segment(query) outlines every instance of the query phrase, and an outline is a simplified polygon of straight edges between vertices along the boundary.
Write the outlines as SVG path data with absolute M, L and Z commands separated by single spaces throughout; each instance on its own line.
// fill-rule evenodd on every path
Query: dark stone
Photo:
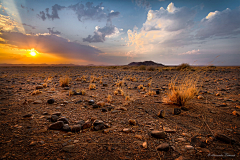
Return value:
M 231 138 L 225 135 L 218 133 L 217 133 L 214 135 L 216 139 L 229 144 L 230 143 L 234 142 Z
M 160 131 L 154 130 L 155 131 L 151 131 L 150 133 L 152 137 L 160 139 L 165 139 L 167 136 L 165 132 L 164 131 Z
M 104 122 L 101 120 L 95 120 L 93 123 L 93 129 L 96 131 L 101 130 L 106 128 Z
M 74 95 L 82 95 L 82 92 L 75 92 Z
M 165 117 L 165 110 L 161 110 L 160 112 L 159 110 L 158 117 L 163 118 Z
M 48 112 L 43 112 L 43 115 L 48 115 Z
M 93 103 L 92 108 L 99 108 L 99 105 L 95 104 L 94 105 Z
M 81 103 L 82 101 L 83 100 L 78 100 L 80 101 L 75 102 L 75 104 Z
M 174 108 L 174 115 L 179 115 L 181 113 L 181 109 L 177 108 Z
M 156 94 L 160 94 L 160 91 L 158 90 L 156 90 Z
M 185 107 L 181 107 L 181 110 L 186 111 L 190 110 L 189 109 Z
M 89 120 L 88 120 L 82 125 L 82 129 L 86 129 L 91 127 L 92 126 L 92 122 Z
M 62 117 L 57 120 L 58 121 L 63 121 L 64 123 L 65 124 L 69 124 L 69 122 L 67 118 L 66 117 Z
M 79 120 L 81 121 L 76 122 L 76 124 L 82 125 L 86 122 L 83 120 Z
M 56 101 L 54 99 L 50 99 L 47 101 L 48 104 L 52 104 Z
M 107 87 L 109 85 L 107 83 L 103 83 L 103 87 Z
M 74 125 L 73 127 L 72 125 L 71 131 L 74 132 L 79 132 L 81 130 L 82 126 L 80 125 Z
M 111 106 L 110 106 L 106 108 L 108 109 L 106 110 L 110 111 L 115 108 Z
M 26 118 L 31 117 L 33 115 L 31 114 L 27 114 L 22 117 Z
M 107 112 L 107 109 L 103 108 L 100 110 L 103 112 Z
M 51 118 L 52 123 L 53 122 L 58 122 L 56 121 L 60 118 L 56 115 L 52 115 Z
M 195 146 L 196 147 L 200 147 L 205 148 L 206 146 L 206 142 L 205 138 L 204 138 L 199 135 L 196 135 L 192 137 L 191 140 L 191 145 Z
M 51 130 L 61 130 L 63 127 L 64 123 L 61 121 L 57 121 L 59 122 L 56 122 L 50 125 L 49 128 Z
M 90 105 L 92 105 L 96 102 L 93 100 L 89 100 L 88 103 Z
M 62 129 L 63 131 L 67 131 L 67 132 L 71 131 L 71 129 L 69 125 L 68 124 L 64 124 Z
M 169 149 L 170 148 L 168 143 L 163 143 L 159 145 L 159 147 L 158 145 L 156 149 L 159 151 L 168 151 Z
M 64 87 L 64 90 L 69 90 L 71 88 L 67 87 Z

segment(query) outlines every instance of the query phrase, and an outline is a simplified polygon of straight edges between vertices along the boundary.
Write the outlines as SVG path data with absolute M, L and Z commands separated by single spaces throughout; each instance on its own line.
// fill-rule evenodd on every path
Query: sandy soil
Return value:
M 165 104 L 162 100 L 168 91 L 168 85 L 175 76 L 182 78 L 186 75 L 193 74 L 197 72 L 169 71 L 150 71 L 110 69 L 93 67 L 0 67 L 0 159 L 116 159 L 222 159 L 240 159 L 240 78 L 240 67 L 221 67 L 197 73 L 201 76 L 198 83 L 199 93 L 183 107 L 171 104 Z M 48 127 L 54 123 L 51 117 L 57 112 L 61 112 L 59 118 L 66 117 L 71 128 L 82 120 L 91 125 L 76 132 L 68 132 L 61 129 L 52 130 Z M 71 79 L 68 87 L 60 87 L 59 78 L 68 75 Z M 124 80 L 122 88 L 125 95 L 114 95 L 114 91 L 118 88 L 115 83 Z M 97 77 L 95 90 L 89 90 L 90 75 Z M 159 91 L 159 94 L 149 96 L 141 89 L 137 88 L 140 84 L 144 85 L 147 91 Z M 94 120 L 103 120 L 104 127 L 97 129 L 91 126 Z M 163 131 L 165 138 L 155 138 L 152 134 L 153 130 Z M 85 89 L 86 95 L 68 95 L 74 90 L 78 92 Z M 181 109 L 181 113 L 177 115 L 173 114 L 174 107 Z M 164 110 L 166 114 L 164 118 L 158 117 L 158 112 Z M 107 95 L 112 95 L 112 101 L 107 103 Z M 48 85 L 40 89 L 36 89 L 37 85 L 43 86 L 44 82 Z M 41 94 L 31 95 L 35 90 L 40 90 Z M 50 99 L 55 99 L 53 104 L 46 103 Z M 101 101 L 105 102 L 100 106 L 95 105 Z M 86 81 L 82 81 L 81 76 L 86 76 Z M 129 96 L 131 100 L 125 100 L 125 96 Z M 89 104 L 89 100 L 94 100 L 94 104 Z M 152 80 L 151 87 L 146 85 Z M 137 81 L 130 81 L 134 76 Z M 133 124 L 128 123 L 131 118 Z M 100 79 L 106 86 L 101 84 Z

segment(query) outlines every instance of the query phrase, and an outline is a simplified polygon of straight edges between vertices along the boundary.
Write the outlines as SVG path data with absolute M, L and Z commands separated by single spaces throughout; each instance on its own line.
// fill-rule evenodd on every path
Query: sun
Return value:
M 36 56 L 38 52 L 33 48 L 30 50 L 30 55 L 34 57 L 35 56 Z

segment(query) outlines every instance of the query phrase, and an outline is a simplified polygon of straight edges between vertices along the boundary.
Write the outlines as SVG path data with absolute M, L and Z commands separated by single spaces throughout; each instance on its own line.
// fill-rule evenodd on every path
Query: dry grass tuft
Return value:
M 138 86 L 138 89 L 143 89 L 143 85 L 142 84 Z
M 47 83 L 44 83 L 43 86 L 45 89 L 47 87 Z
M 67 76 L 63 77 L 61 77 L 60 80 L 60 86 L 63 87 L 68 87 L 69 85 L 70 78 Z
M 109 104 L 112 100 L 112 97 L 113 96 L 109 95 L 107 97 L 107 101 Z
M 91 83 L 89 85 L 89 90 L 92 90 L 96 88 L 96 85 Z
M 32 95 L 36 95 L 42 93 L 42 92 L 38 90 L 34 90 L 31 94 Z
M 167 97 L 163 98 L 163 102 L 167 103 L 168 104 L 176 104 L 182 106 L 183 106 L 190 100 L 194 98 L 194 96 L 198 94 L 198 90 L 196 86 L 198 81 L 199 77 L 192 75 L 186 77 L 181 80 L 180 85 L 177 86 L 176 84 L 176 80 L 171 82 L 169 85 L 169 92 L 167 93 Z
M 178 71 L 183 70 L 187 70 L 191 69 L 190 65 L 187 63 L 183 63 L 177 67 L 177 69 Z
M 150 91 L 146 94 L 150 96 L 156 95 L 155 94 L 155 92 L 153 91 L 148 90 Z
M 85 90 L 81 90 L 83 96 L 84 94 L 85 96 L 86 92 Z
M 148 83 L 148 87 L 150 87 L 152 83 L 152 78 Z

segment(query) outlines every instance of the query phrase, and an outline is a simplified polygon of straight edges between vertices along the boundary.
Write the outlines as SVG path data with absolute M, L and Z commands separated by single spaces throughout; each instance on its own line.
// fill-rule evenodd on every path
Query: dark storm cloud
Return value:
M 34 26 L 23 23 L 22 25 L 30 27 L 32 29 L 36 29 L 36 27 Z
M 62 33 L 58 31 L 53 31 L 54 27 L 52 28 L 46 28 L 49 30 L 49 34 L 54 35 L 60 35 Z
M 93 42 L 103 42 L 105 41 L 105 37 L 108 36 L 115 35 L 113 34 L 118 34 L 119 32 L 118 28 L 110 23 L 106 23 L 108 24 L 102 28 L 98 27 L 95 29 L 93 37 L 92 35 L 88 35 L 88 37 L 87 38 L 83 38 L 83 41 L 86 41 L 90 43 Z
M 217 11 L 211 13 L 213 14 L 208 17 L 208 16 L 201 21 L 200 24 L 203 28 L 198 31 L 196 35 L 196 37 L 200 39 L 204 39 L 209 38 L 215 36 L 219 36 L 219 38 L 221 38 L 220 36 L 224 36 L 235 35 L 240 34 L 240 17 L 239 19 L 240 11 L 240 7 L 239 7 L 234 10 L 227 9 L 222 11 L 223 12 Z
M 87 45 L 83 45 L 75 42 L 70 42 L 66 39 L 59 37 L 55 35 L 25 35 L 21 33 L 13 32 L 1 32 L 0 37 L 4 39 L 6 41 L 2 43 L 13 45 L 19 48 L 20 49 L 26 49 L 35 48 L 38 52 L 43 53 L 55 54 L 55 55 L 67 58 L 81 59 L 85 60 L 94 61 L 98 61 L 98 55 L 103 52 L 93 47 Z
M 52 7 L 52 12 L 50 15 L 50 9 L 48 8 L 47 7 L 45 11 L 41 11 L 38 15 L 43 21 L 47 18 L 52 20 L 60 18 L 58 14 L 59 11 L 63 9 L 70 9 L 74 11 L 78 18 L 78 20 L 82 22 L 82 21 L 90 19 L 94 20 L 98 20 L 107 19 L 111 21 L 112 17 L 116 17 L 121 13 L 117 12 L 112 12 L 108 14 L 104 11 L 104 8 L 101 3 L 98 5 L 94 6 L 92 2 L 87 2 L 85 5 L 80 3 L 74 4 L 76 5 L 71 5 L 67 7 L 56 4 L 53 6 Z

